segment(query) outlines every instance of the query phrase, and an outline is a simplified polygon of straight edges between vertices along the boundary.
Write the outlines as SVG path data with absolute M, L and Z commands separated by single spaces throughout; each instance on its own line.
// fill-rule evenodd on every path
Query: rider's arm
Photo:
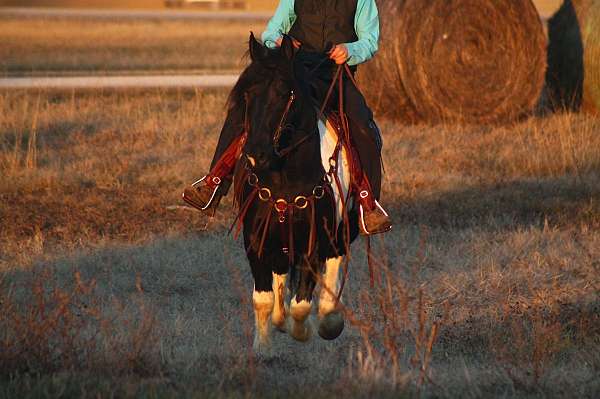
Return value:
M 268 47 L 272 48 L 276 47 L 276 42 L 283 34 L 287 34 L 296 18 L 294 10 L 294 0 L 280 0 L 279 4 L 273 16 L 269 21 L 266 28 L 261 37 L 264 44 Z
M 379 33 L 379 21 L 378 12 L 375 0 L 358 0 L 354 23 L 355 30 L 359 40 L 351 43 L 345 43 L 348 50 L 349 57 L 347 61 L 349 65 L 356 65 L 371 59 L 378 49 Z

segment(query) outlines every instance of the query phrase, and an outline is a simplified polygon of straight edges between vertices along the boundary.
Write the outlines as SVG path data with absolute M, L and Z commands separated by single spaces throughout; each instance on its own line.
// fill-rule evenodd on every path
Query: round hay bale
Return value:
M 400 111 L 394 114 L 402 119 L 411 119 L 410 111 L 414 111 L 417 119 L 429 122 L 443 122 L 450 121 L 484 123 L 510 121 L 532 111 L 538 101 L 544 82 L 546 63 L 546 39 L 541 21 L 536 9 L 530 0 L 515 1 L 511 0 L 482 1 L 475 0 L 383 0 L 379 2 L 382 22 L 382 44 L 379 59 L 363 71 L 364 76 L 373 75 L 382 80 L 380 90 L 367 90 L 368 99 L 378 112 L 382 106 L 391 107 L 399 103 Z M 395 113 L 386 110 L 387 115 Z
M 379 0 L 378 4 L 380 20 L 380 35 L 379 50 L 376 56 L 358 69 L 358 79 L 360 87 L 370 106 L 377 116 L 388 117 L 406 122 L 416 122 L 419 118 L 403 87 L 398 68 L 399 60 L 402 56 L 399 51 L 395 38 L 398 37 L 400 24 L 397 19 L 404 0 Z
M 548 27 L 549 40 L 547 81 L 550 104 L 553 108 L 558 109 L 582 110 L 596 114 L 600 113 L 600 0 L 565 0 L 555 15 L 549 20 Z

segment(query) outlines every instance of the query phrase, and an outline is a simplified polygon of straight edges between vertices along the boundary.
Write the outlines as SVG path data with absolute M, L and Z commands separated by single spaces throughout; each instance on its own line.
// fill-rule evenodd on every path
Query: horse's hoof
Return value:
M 311 337 L 311 331 L 310 324 L 304 324 L 305 323 L 300 324 L 300 323 L 296 324 L 292 319 L 291 324 L 288 328 L 289 333 L 295 340 L 300 342 L 304 342 L 308 341 Z M 307 322 L 308 323 L 308 319 Z
M 319 324 L 318 333 L 320 337 L 326 340 L 333 340 L 340 336 L 344 328 L 344 319 L 342 313 L 334 311 L 326 315 L 321 319 Z
M 281 322 L 273 321 L 272 322 L 272 323 L 276 330 L 282 333 L 286 333 L 287 332 L 286 325 L 286 321 L 284 318 Z
M 258 358 L 268 358 L 272 356 L 272 349 L 270 343 L 271 342 L 261 342 L 257 340 L 255 340 L 253 345 L 253 349 L 255 354 Z
M 300 342 L 306 342 L 310 339 L 311 335 L 310 330 L 308 327 L 304 326 L 305 327 L 299 328 L 298 327 L 297 331 L 293 331 L 290 335 L 296 340 Z

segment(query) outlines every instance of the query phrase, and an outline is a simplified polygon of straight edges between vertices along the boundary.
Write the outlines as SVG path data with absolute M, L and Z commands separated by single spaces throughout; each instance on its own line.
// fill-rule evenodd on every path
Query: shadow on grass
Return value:
M 510 229 L 534 225 L 542 226 L 546 223 L 559 226 L 576 226 L 582 224 L 595 227 L 600 225 L 600 186 L 593 180 L 589 182 L 574 179 L 554 180 L 524 180 L 472 187 L 441 193 L 428 198 L 420 198 L 398 203 L 393 207 L 395 224 L 414 224 L 445 228 L 491 227 L 495 230 L 502 227 Z

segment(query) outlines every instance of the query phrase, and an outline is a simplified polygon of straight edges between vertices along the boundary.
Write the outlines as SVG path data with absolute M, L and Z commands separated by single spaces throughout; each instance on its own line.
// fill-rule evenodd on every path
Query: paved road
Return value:
M 227 87 L 231 86 L 237 81 L 238 75 L 163 75 L 161 76 L 112 76 L 90 77 L 34 77 L 0 78 L 0 89 L 21 89 L 44 88 L 58 89 L 93 88 L 185 88 L 194 87 L 198 88 Z
M 195 20 L 199 19 L 210 20 L 220 19 L 225 20 L 268 20 L 273 13 L 265 13 L 242 11 L 220 11 L 216 12 L 198 11 L 162 10 L 131 10 L 109 9 L 80 9 L 46 8 L 4 7 L 0 8 L 0 17 L 12 16 L 13 17 L 68 17 L 85 18 L 108 19 L 120 18 L 121 19 L 163 19 L 186 20 Z

